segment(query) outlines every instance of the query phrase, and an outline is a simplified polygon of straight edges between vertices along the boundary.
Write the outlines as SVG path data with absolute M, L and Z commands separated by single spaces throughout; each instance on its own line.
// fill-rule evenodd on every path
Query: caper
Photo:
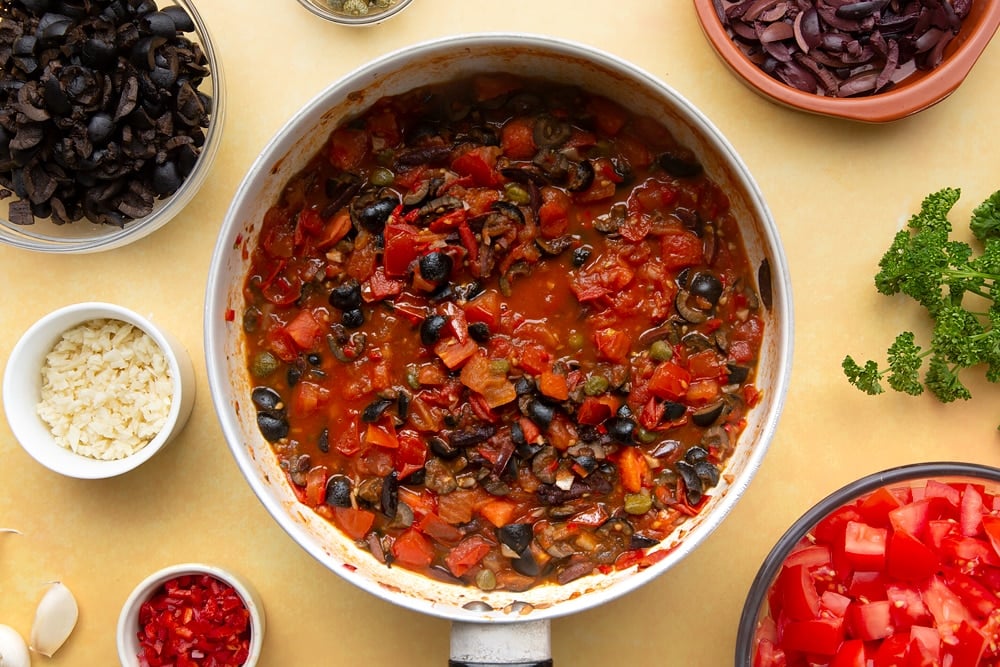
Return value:
M 378 167 L 372 171 L 369 177 L 369 181 L 374 185 L 382 187 L 386 187 L 393 184 L 395 176 L 391 170 L 385 167 Z
M 490 370 L 492 374 L 500 376 L 505 376 L 510 369 L 510 362 L 506 359 L 495 359 L 490 361 Z
M 475 582 L 476 586 L 481 590 L 495 590 L 497 583 L 496 576 L 492 570 L 485 568 L 476 573 Z
M 531 200 L 530 194 L 524 187 L 519 184 L 511 182 L 505 185 L 505 195 L 506 199 L 514 203 L 524 205 L 529 204 Z
M 658 436 L 654 431 L 651 431 L 640 426 L 637 426 L 633 434 L 636 441 L 643 444 L 651 444 L 657 440 Z
M 256 355 L 252 363 L 251 371 L 254 376 L 260 378 L 266 377 L 277 370 L 280 364 L 279 360 L 270 352 L 264 351 Z
M 589 396 L 596 396 L 604 393 L 610 388 L 610 383 L 608 379 L 601 375 L 591 375 L 585 380 L 583 388 L 585 394 Z
M 650 495 L 646 493 L 637 493 L 635 494 L 626 494 L 624 497 L 624 508 L 627 513 L 635 515 L 645 514 L 652 506 L 652 500 Z
M 574 331 L 567 337 L 567 343 L 571 349 L 576 350 L 582 349 L 585 343 L 585 336 L 580 332 Z
M 667 361 L 673 358 L 673 350 L 670 344 L 663 340 L 657 340 L 651 344 L 649 352 L 651 358 L 656 361 Z
M 614 417 L 606 421 L 606 426 L 608 434 L 617 441 L 623 443 L 629 443 L 633 442 L 633 434 L 636 428 L 636 422 L 629 418 L 619 417 Z

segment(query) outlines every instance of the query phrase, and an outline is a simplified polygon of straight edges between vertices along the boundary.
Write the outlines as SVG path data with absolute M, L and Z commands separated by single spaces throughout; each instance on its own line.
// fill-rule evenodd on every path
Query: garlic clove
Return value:
M 30 657 L 27 646 L 21 636 L 16 630 L 9 626 L 0 624 L 0 667 L 30 667 Z
M 64 643 L 74 628 L 78 618 L 78 606 L 75 598 L 68 588 L 60 582 L 53 582 L 41 599 L 36 610 L 31 632 L 30 642 L 31 650 L 50 658 Z

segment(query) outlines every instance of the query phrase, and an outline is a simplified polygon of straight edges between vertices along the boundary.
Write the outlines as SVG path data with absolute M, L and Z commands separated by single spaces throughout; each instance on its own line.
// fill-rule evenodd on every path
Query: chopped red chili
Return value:
M 168 580 L 140 607 L 138 637 L 141 649 L 138 656 L 141 667 L 239 667 L 248 659 L 251 631 L 249 610 L 233 587 L 207 574 L 181 576 Z
M 727 196 L 662 124 L 577 88 L 503 75 L 484 75 L 386 98 L 336 132 L 265 213 L 245 284 L 244 328 L 258 422 L 299 498 L 384 563 L 487 589 L 522 590 L 542 582 L 560 583 L 620 566 L 648 567 L 668 551 L 652 549 L 706 502 L 718 480 L 758 392 L 753 383 L 764 328 L 754 279 Z

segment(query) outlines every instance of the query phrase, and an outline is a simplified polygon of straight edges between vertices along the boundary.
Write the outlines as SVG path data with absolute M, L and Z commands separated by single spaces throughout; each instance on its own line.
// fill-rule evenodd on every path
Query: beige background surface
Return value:
M 683 0 L 595 2 L 567 0 L 420 0 L 385 24 L 366 29 L 342 28 L 318 19 L 292 0 L 198 0 L 198 6 L 218 43 L 228 82 L 229 113 L 217 165 L 197 198 L 167 227 L 129 247 L 91 256 L 54 257 L 1 247 L 0 358 L 3 363 L 20 334 L 37 318 L 67 302 L 104 299 L 132 307 L 164 324 L 188 346 L 197 366 L 200 395 L 186 431 L 146 467 L 119 479 L 87 482 L 61 478 L 38 465 L 19 448 L 5 421 L 0 426 L 0 525 L 20 528 L 24 536 L 0 536 L 0 621 L 27 633 L 44 582 L 61 579 L 75 591 L 82 610 L 77 630 L 54 660 L 35 657 L 34 665 L 90 667 L 117 664 L 113 634 L 120 607 L 133 586 L 155 569 L 178 562 L 207 561 L 242 572 L 257 585 L 265 601 L 268 623 L 262 667 L 344 665 L 445 665 L 449 624 L 378 601 L 323 568 L 281 532 L 245 484 L 223 440 L 209 397 L 203 362 L 202 311 L 210 254 L 230 199 L 259 149 L 300 106 L 341 75 L 383 53 L 432 37 L 488 30 L 542 32 L 592 45 L 632 61 L 677 88 L 717 124 L 754 172 L 777 220 L 790 265 L 796 312 L 795 356 L 790 391 L 776 437 L 749 491 L 714 535 L 681 564 L 639 591 L 599 608 L 552 622 L 555 664 L 582 667 L 613 664 L 710 666 L 730 664 L 743 597 L 765 553 L 794 518 L 840 484 L 881 468 L 913 461 L 956 459 L 1000 465 L 1000 389 L 976 378 L 971 402 L 941 407 L 928 397 L 865 396 L 848 386 L 838 368 L 844 353 L 879 357 L 901 326 L 926 336 L 925 322 L 908 302 L 879 296 L 871 283 L 877 262 L 893 235 L 928 192 L 950 185 L 964 191 L 953 219 L 963 231 L 971 208 L 999 187 L 1000 44 L 992 44 L 964 85 L 950 99 L 914 117 L 885 126 L 865 126 L 788 111 L 758 97 L 735 80 L 716 58 L 699 30 L 691 5 Z

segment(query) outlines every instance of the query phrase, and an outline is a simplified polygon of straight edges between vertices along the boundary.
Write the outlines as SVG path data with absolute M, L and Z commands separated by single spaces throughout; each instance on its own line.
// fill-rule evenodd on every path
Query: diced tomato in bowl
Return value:
M 816 665 L 863 667 L 917 666 L 996 667 L 1000 665 L 1000 469 L 977 464 L 947 462 L 914 464 L 869 475 L 839 489 L 810 509 L 788 529 L 765 559 L 747 596 L 738 632 L 735 664 L 739 667 L 803 667 Z

